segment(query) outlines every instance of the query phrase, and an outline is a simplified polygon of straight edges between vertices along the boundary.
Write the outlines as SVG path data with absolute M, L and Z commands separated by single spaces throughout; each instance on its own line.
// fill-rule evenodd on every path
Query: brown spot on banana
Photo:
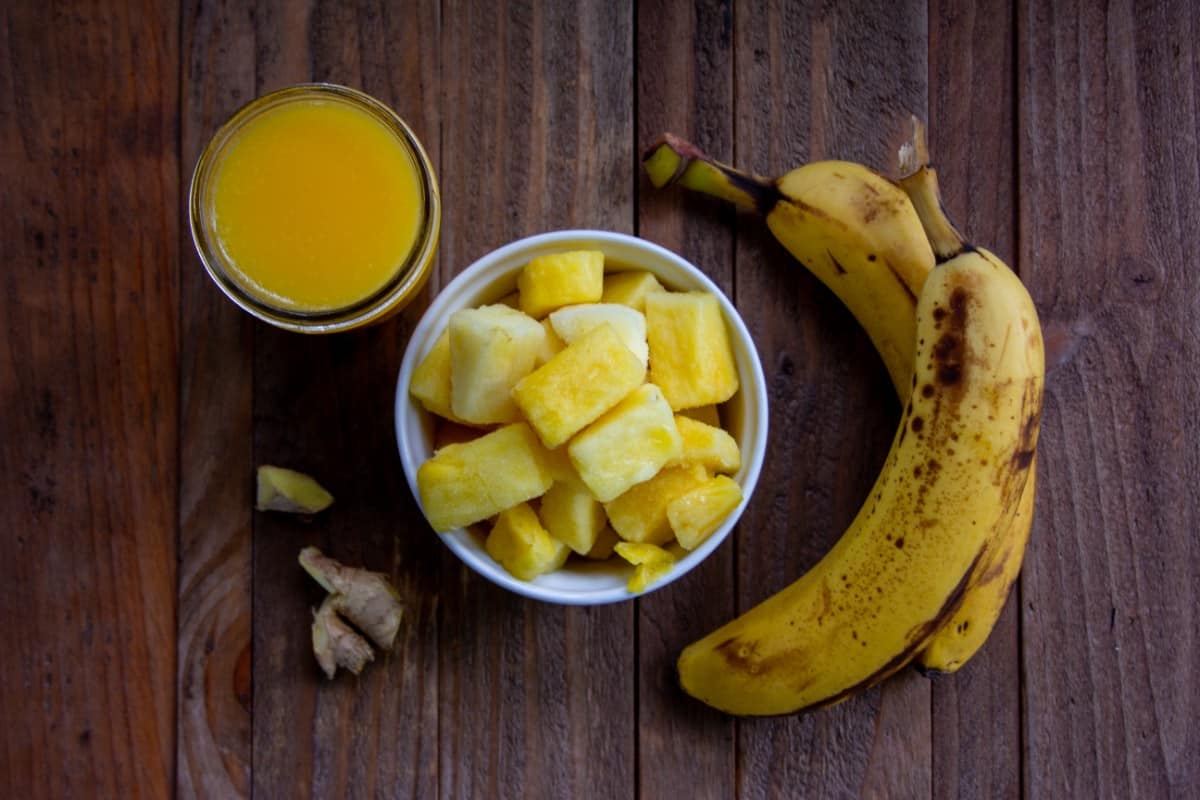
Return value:
M 902 286 L 910 299 L 915 310 L 917 300 L 917 295 L 904 278 L 902 274 L 891 261 L 885 258 L 883 263 L 893 275 L 898 283 Z M 869 257 L 868 260 L 874 260 L 874 257 Z
M 788 196 L 780 193 L 780 202 L 788 204 L 796 213 L 809 215 L 821 219 L 827 223 L 844 230 L 849 230 L 849 227 L 845 221 L 837 217 L 834 217 L 824 210 L 797 198 Z
M 820 703 L 799 710 L 808 711 L 831 706 L 841 702 L 858 692 L 869 688 L 886 679 L 911 662 L 933 635 L 957 612 L 966 594 L 970 580 L 984 554 L 982 548 L 975 557 L 970 567 L 948 597 L 940 610 L 934 617 L 911 630 L 907 637 L 910 644 L 875 673 L 863 680 Z
M 830 260 L 835 270 L 838 275 L 844 275 L 848 272 L 838 259 L 833 255 L 832 251 L 827 251 Z

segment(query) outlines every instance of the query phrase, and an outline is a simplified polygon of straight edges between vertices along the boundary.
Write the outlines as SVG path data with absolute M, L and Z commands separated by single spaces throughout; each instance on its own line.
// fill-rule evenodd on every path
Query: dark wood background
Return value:
M 813 2 L 313 3 L 18 3 L 0 9 L 0 621 L 0 783 L 12 797 L 362 797 L 1194 797 L 1200 778 L 1200 536 L 1194 483 L 1200 476 L 1200 150 L 1200 13 L 1193 2 Z M 1049 373 L 1035 529 L 1021 583 L 985 650 L 958 675 L 932 683 L 910 671 L 835 708 L 800 717 L 735 721 L 689 700 L 673 685 L 671 664 L 682 645 L 799 576 L 851 518 L 881 463 L 897 413 L 885 372 L 852 318 L 772 240 L 759 219 L 677 191 L 654 193 L 638 173 L 638 154 L 660 131 L 673 130 L 727 161 L 770 175 L 823 156 L 853 159 L 887 170 L 908 112 L 927 118 L 950 209 L 973 235 L 1016 266 L 1037 300 L 1047 338 Z M 390 421 L 395 379 L 409 331 L 438 287 L 486 251 L 530 233 L 579 226 L 638 233 L 699 263 L 735 300 L 756 338 L 771 390 L 771 444 L 759 489 L 735 535 L 693 574 L 637 602 L 569 610 L 516 598 L 467 572 L 424 525 L 402 478 Z M 421 135 L 438 170 L 446 210 L 437 272 L 421 299 L 396 320 L 365 332 L 307 339 L 258 324 L 226 302 L 200 269 L 187 230 L 183 199 L 198 152 L 225 116 L 259 93 L 308 79 L 353 84 L 393 105 Z M 320 594 L 294 561 L 307 543 L 395 575 L 408 609 L 396 653 L 361 676 L 324 683 L 308 650 L 308 617 Z M 262 461 L 298 465 L 323 478 L 339 502 L 311 525 L 252 513 L 252 468 Z

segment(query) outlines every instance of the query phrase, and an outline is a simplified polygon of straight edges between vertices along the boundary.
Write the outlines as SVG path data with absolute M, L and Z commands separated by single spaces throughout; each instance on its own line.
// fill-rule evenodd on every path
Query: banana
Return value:
M 963 238 L 943 209 L 935 170 L 929 162 L 923 126 L 915 118 L 912 139 L 902 150 L 900 188 L 909 197 L 923 231 L 915 232 L 912 217 L 896 199 L 896 186 L 863 166 L 832 161 L 816 162 L 793 170 L 776 182 L 753 176 L 712 160 L 692 144 L 665 133 L 645 155 L 645 165 L 654 186 L 676 183 L 765 213 L 771 230 L 790 252 L 841 298 L 862 325 L 885 362 L 902 403 L 909 395 L 912 363 L 906 355 L 915 339 L 915 299 L 936 259 L 950 259 L 963 250 Z M 984 557 L 968 585 L 961 608 L 934 637 L 916 661 L 925 674 L 948 673 L 959 669 L 986 641 L 1019 574 L 1033 519 L 1036 460 L 1012 523 L 987 544 Z M 896 206 L 896 212 L 883 218 L 863 212 L 877 197 Z M 886 253 L 886 261 L 863 259 L 871 254 Z M 843 244 L 839 248 L 828 246 L 830 236 Z M 795 224 L 798 217 L 806 221 L 807 228 Z M 880 269 L 883 264 L 898 265 L 893 269 Z M 815 226 L 825 235 L 811 235 Z M 928 256 L 926 245 L 932 245 L 933 257 Z M 876 243 L 892 242 L 887 248 Z M 902 284 L 909 292 L 897 291 Z
M 958 608 L 991 538 L 1011 523 L 1029 471 L 1039 430 L 1044 360 L 1036 309 L 1020 280 L 1003 263 L 984 250 L 967 250 L 933 270 L 925 281 L 916 307 L 915 385 L 880 476 L 854 521 L 827 555 L 795 583 L 683 650 L 677 663 L 680 681 L 686 692 L 729 713 L 755 715 L 790 713 L 835 703 L 887 677 L 909 663 Z
M 999 531 L 969 585 L 961 605 L 948 622 L 938 630 L 915 660 L 916 668 L 928 676 L 953 673 L 963 666 L 984 644 L 998 620 L 1011 589 L 1019 575 L 1032 526 L 1036 485 L 1036 452 L 1030 464 L 1028 477 L 1012 521 L 1008 527 Z
M 804 165 L 775 180 L 757 177 L 713 160 L 691 144 L 671 134 L 664 134 L 647 152 L 642 162 L 653 184 L 660 188 L 672 182 L 758 211 L 765 216 L 768 227 L 785 248 L 841 299 L 863 326 L 880 355 L 901 398 L 906 398 L 910 390 L 914 357 L 915 307 L 920 290 L 935 261 L 921 222 L 906 193 L 887 178 L 859 164 L 842 161 L 819 161 Z
M 1012 587 L 1019 576 L 1034 517 L 1037 460 L 1035 452 L 1030 464 L 1029 476 L 1018 503 L 1017 511 L 1010 525 L 998 531 L 994 540 L 988 544 L 984 557 L 969 585 L 962 604 L 947 624 L 934 635 L 927 646 L 916 658 L 916 667 L 926 675 L 948 674 L 957 671 L 982 647 L 999 619 Z M 900 152 L 900 168 L 904 175 L 898 183 L 912 201 L 939 261 L 954 258 L 966 249 L 963 236 L 948 218 L 943 206 L 935 168 L 929 162 L 923 125 L 914 118 L 912 137 Z

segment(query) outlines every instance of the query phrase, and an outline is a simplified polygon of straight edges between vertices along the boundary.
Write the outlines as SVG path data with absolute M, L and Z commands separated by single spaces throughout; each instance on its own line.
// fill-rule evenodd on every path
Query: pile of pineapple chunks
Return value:
M 668 291 L 649 271 L 605 271 L 605 255 L 597 251 L 570 251 L 533 258 L 519 273 L 516 292 L 494 304 L 457 311 L 412 376 L 409 393 L 439 420 L 433 456 L 419 468 L 417 480 L 422 508 L 436 532 L 486 523 L 485 551 L 515 577 L 527 581 L 563 566 L 569 556 L 607 560 L 614 552 L 636 566 L 627 589 L 638 594 L 670 571 L 679 551 L 696 549 L 742 500 L 741 487 L 729 477 L 739 469 L 742 457 L 735 439 L 720 426 L 718 408 L 739 390 L 736 364 L 719 303 L 710 293 Z

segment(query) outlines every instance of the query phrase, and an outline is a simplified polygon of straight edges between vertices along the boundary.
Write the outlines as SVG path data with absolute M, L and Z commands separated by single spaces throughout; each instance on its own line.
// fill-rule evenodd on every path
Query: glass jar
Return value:
M 432 165 L 416 135 L 397 114 L 381 102 L 361 92 L 334 84 L 303 84 L 268 93 L 241 107 L 215 134 L 198 161 L 191 181 L 189 201 L 191 230 L 197 252 L 211 278 L 229 299 L 257 318 L 286 330 L 307 333 L 329 333 L 349 330 L 382 321 L 406 306 L 423 286 L 431 270 L 440 230 L 440 197 Z M 320 180 L 334 180 L 342 192 L 353 191 L 357 181 L 373 185 L 385 179 L 354 171 L 368 164 L 355 162 L 346 170 L 344 160 L 370 148 L 407 177 L 403 194 L 396 185 L 388 198 L 405 197 L 404 211 L 389 215 L 394 206 L 385 206 L 383 224 L 366 231 L 356 227 L 363 219 L 343 216 L 340 232 L 322 224 L 307 224 L 326 200 Z M 340 114 L 357 131 L 372 138 L 333 154 L 330 164 L 316 164 L 313 128 L 309 120 L 304 144 L 286 138 L 300 135 L 288 129 L 285 114 L 302 115 L 317 107 Z M 364 262 L 383 276 L 359 297 L 345 294 L 354 291 L 351 280 L 339 286 L 346 264 L 309 263 L 306 258 L 321 247 L 304 249 L 304 240 L 329 248 L 340 234 L 348 245 L 367 247 L 371 258 Z M 272 264 L 271 271 L 298 288 L 309 273 L 338 291 L 328 303 L 301 302 L 263 283 L 257 266 L 244 256 L 257 252 L 263 261 L 284 259 L 283 266 Z M 229 172 L 246 171 L 247 152 L 268 155 L 271 164 L 247 170 L 250 190 L 240 194 L 219 184 L 230 184 Z M 406 251 L 394 248 L 380 266 L 379 251 L 371 237 L 395 235 L 400 229 L 411 242 Z M 273 242 L 279 220 L 293 224 L 287 242 Z M 242 220 L 230 220 L 238 206 L 226 203 L 219 213 L 218 200 L 228 195 L 241 203 Z M 268 205 L 254 197 L 282 194 L 282 202 Z M 289 275 L 288 251 L 296 254 L 297 275 Z M 299 213 L 288 207 L 292 200 L 307 205 Z M 320 142 L 341 141 L 321 134 Z M 392 140 L 403 157 L 390 150 Z M 380 211 L 371 204 L 365 211 Z

